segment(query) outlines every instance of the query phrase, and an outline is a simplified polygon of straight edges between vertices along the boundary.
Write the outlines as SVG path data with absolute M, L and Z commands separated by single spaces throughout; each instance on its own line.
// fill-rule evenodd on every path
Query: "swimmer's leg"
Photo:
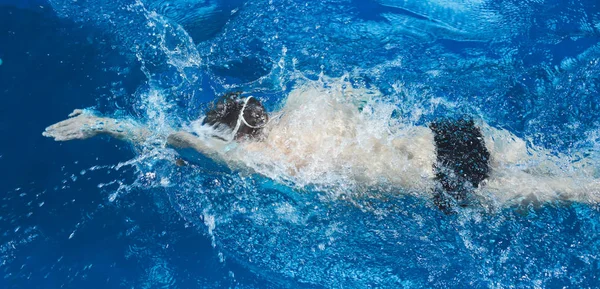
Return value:
M 520 205 L 532 203 L 536 203 L 541 204 L 554 201 L 562 201 L 595 204 L 600 203 L 600 179 L 588 177 L 576 177 L 544 175 L 536 175 L 521 171 L 506 170 L 499 172 L 485 181 L 485 185 L 481 189 L 482 196 L 502 206 L 509 205 Z

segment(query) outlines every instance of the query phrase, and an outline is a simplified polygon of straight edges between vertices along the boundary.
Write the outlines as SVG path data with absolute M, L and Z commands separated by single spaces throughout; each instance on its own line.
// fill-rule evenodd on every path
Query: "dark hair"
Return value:
M 225 125 L 234 131 L 240 117 L 240 112 L 244 109 L 243 114 L 243 118 L 248 125 L 241 121 L 239 129 L 234 137 L 235 139 L 246 138 L 254 138 L 260 135 L 261 131 L 268 121 L 268 115 L 259 100 L 253 97 L 248 99 L 241 96 L 242 92 L 230 92 L 223 95 L 217 102 L 212 104 L 210 109 L 207 113 L 203 123 L 213 126 Z M 243 104 L 247 101 L 245 108 Z

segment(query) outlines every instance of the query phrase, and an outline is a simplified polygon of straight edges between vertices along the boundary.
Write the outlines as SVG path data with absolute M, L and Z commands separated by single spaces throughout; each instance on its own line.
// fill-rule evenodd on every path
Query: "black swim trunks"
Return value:
M 482 181 L 487 178 L 490 170 L 489 164 L 490 154 L 485 145 L 484 139 L 480 129 L 476 127 L 473 121 L 469 119 L 451 120 L 445 119 L 432 122 L 429 126 L 433 132 L 437 153 L 437 160 L 434 166 L 435 179 L 439 182 L 434 190 L 434 203 L 444 212 L 448 214 L 452 212 L 456 205 L 461 206 L 468 206 L 467 202 L 470 192 L 477 188 Z

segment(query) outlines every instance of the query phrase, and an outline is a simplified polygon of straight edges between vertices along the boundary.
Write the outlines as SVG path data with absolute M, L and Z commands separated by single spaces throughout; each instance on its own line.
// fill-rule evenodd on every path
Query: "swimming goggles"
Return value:
M 230 140 L 233 140 L 238 132 L 240 128 L 242 123 L 247 126 L 251 128 L 256 129 L 264 128 L 267 124 L 268 122 L 260 126 L 255 126 L 251 125 L 245 120 L 244 116 L 244 112 L 246 108 L 249 101 L 253 96 L 248 96 L 244 101 L 244 103 L 239 115 L 236 125 L 232 133 Z

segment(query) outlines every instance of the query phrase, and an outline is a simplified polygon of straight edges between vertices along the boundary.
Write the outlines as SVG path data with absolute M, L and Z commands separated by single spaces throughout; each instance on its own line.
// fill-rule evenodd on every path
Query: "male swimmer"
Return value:
M 594 167 L 585 162 L 571 163 L 571 173 L 567 174 L 561 166 L 561 159 L 543 151 L 527 148 L 526 143 L 509 132 L 467 119 L 433 121 L 427 126 L 396 125 L 391 132 L 389 111 L 386 107 L 366 106 L 359 110 L 356 103 L 362 101 L 361 91 L 329 88 L 308 84 L 292 90 L 283 107 L 270 118 L 260 101 L 256 98 L 235 93 L 226 94 L 216 102 L 204 118 L 185 129 L 171 131 L 165 136 L 167 145 L 177 150 L 192 149 L 215 160 L 224 162 L 231 167 L 249 170 L 277 180 L 290 181 L 299 186 L 310 185 L 341 188 L 351 187 L 363 192 L 369 188 L 386 191 L 427 192 L 442 211 L 450 213 L 481 198 L 499 204 L 512 204 L 524 201 L 566 200 L 591 203 L 600 200 L 600 185 Z M 48 127 L 43 134 L 58 141 L 89 138 L 98 135 L 107 135 L 135 143 L 143 143 L 157 133 L 133 121 L 101 117 L 82 110 L 75 110 L 67 119 Z

